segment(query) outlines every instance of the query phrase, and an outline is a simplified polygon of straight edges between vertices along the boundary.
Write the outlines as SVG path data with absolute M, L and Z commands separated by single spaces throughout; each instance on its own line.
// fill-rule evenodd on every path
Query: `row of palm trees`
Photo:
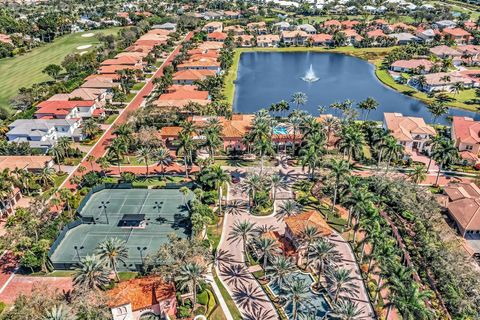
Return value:
M 279 298 L 286 299 L 288 305 L 292 303 L 293 319 L 297 319 L 299 307 L 303 307 L 307 309 L 311 307 L 306 297 L 310 292 L 310 287 L 305 281 L 295 278 L 294 274 L 297 268 L 292 259 L 282 254 L 277 241 L 272 238 L 264 236 L 265 228 L 257 227 L 255 223 L 245 221 L 236 221 L 229 236 L 230 240 L 241 242 L 243 246 L 243 251 L 245 255 L 252 253 L 262 260 L 262 265 L 266 277 L 280 288 L 282 292 Z M 335 306 L 334 312 L 343 319 L 352 319 L 363 311 L 356 304 L 352 305 L 349 299 L 342 298 L 342 296 L 349 295 L 354 296 L 358 295 L 358 288 L 353 277 L 348 269 L 338 268 L 338 264 L 341 260 L 341 255 L 336 249 L 334 244 L 324 238 L 317 228 L 306 226 L 299 239 L 302 247 L 305 248 L 307 260 L 305 266 L 316 272 L 317 278 L 316 290 L 322 290 L 322 279 L 326 278 L 328 288 Z

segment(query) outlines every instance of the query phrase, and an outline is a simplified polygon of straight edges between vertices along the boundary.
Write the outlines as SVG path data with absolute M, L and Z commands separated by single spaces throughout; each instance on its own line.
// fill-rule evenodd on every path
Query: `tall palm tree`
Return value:
M 346 197 L 344 204 L 349 208 L 349 215 L 347 223 L 347 226 L 350 227 L 353 216 L 355 219 L 358 222 L 361 216 L 367 213 L 370 208 L 372 207 L 374 196 L 371 192 L 369 192 L 367 188 L 363 187 L 353 188 Z M 355 240 L 355 233 L 354 235 L 354 242 Z
M 325 137 L 322 133 L 317 132 L 307 138 L 305 145 L 302 148 L 300 152 L 301 156 L 301 161 L 302 167 L 308 166 L 309 171 L 309 175 L 313 180 L 315 176 L 315 170 L 320 162 L 322 156 L 325 152 Z
M 336 268 L 331 270 L 327 274 L 327 279 L 329 283 L 329 290 L 333 295 L 333 301 L 336 303 L 341 294 L 346 294 L 355 296 L 359 294 L 358 285 L 353 282 L 357 280 L 352 276 L 350 270 L 343 268 Z
M 420 290 L 419 286 L 416 282 L 410 281 L 409 283 L 405 283 L 404 286 L 392 288 L 393 290 L 393 294 L 391 298 L 391 302 L 396 308 L 401 315 L 403 319 L 434 319 L 434 314 L 427 305 L 426 301 L 429 301 L 433 297 L 433 293 L 428 290 Z
M 436 161 L 439 167 L 436 178 L 435 185 L 438 185 L 439 176 L 442 169 L 449 166 L 454 163 L 458 161 L 460 158 L 458 150 L 450 139 L 443 139 L 433 150 L 432 154 L 432 158 Z
M 289 200 L 285 201 L 280 205 L 279 212 L 280 217 L 287 217 L 295 215 L 301 211 L 302 209 L 301 205 L 299 204 L 294 200 Z
M 347 161 L 350 162 L 352 156 L 360 156 L 363 152 L 363 148 L 366 144 L 364 134 L 354 126 L 346 126 L 342 130 L 338 144 L 339 150 L 343 151 L 344 155 L 347 155 Z
M 146 170 L 146 176 L 148 179 L 149 175 L 149 162 L 153 156 L 153 152 L 151 148 L 149 147 L 140 147 L 142 148 L 138 149 L 136 153 L 137 161 L 142 162 L 145 164 Z
M 352 320 L 359 319 L 359 317 L 364 311 L 365 307 L 360 308 L 358 303 L 348 299 L 340 299 L 335 305 L 333 309 L 333 315 L 340 320 Z
M 388 136 L 385 140 L 385 141 L 382 147 L 382 153 L 387 159 L 387 163 L 386 172 L 388 172 L 391 162 L 392 161 L 400 159 L 401 157 L 404 153 L 404 147 L 400 144 L 398 142 L 393 136 Z
M 46 167 L 45 166 L 37 175 L 37 180 L 41 185 L 48 186 L 53 186 L 54 182 L 53 175 L 54 175 L 54 171 L 52 168 Z
M 215 151 L 222 146 L 222 142 L 221 135 L 222 129 L 218 120 L 216 119 L 210 119 L 207 123 L 207 125 L 203 132 L 205 139 L 204 145 L 207 147 L 210 157 L 214 159 Z
M 329 167 L 331 171 L 330 175 L 334 180 L 334 193 L 331 211 L 333 214 L 337 200 L 338 190 L 341 182 L 350 172 L 350 166 L 348 162 L 344 160 L 340 160 L 332 159 L 332 160 L 329 165 Z M 328 215 L 326 218 L 328 222 Z
M 283 288 L 288 281 L 289 280 L 288 276 L 292 274 L 296 269 L 294 262 L 289 258 L 288 258 L 283 255 L 278 255 L 273 258 L 272 264 L 266 267 L 266 275 L 268 275 L 272 281 L 278 285 L 278 287 Z
M 230 233 L 229 239 L 239 241 L 241 241 L 243 246 L 243 252 L 245 256 L 247 253 L 247 246 L 249 243 L 251 239 L 255 234 L 255 226 L 257 225 L 246 220 L 243 221 L 235 221 L 235 222 L 232 229 Z
M 193 308 L 195 308 L 197 299 L 197 289 L 200 288 L 200 284 L 201 280 L 205 277 L 206 270 L 204 266 L 198 263 L 189 263 L 185 264 L 180 268 L 178 277 L 176 279 L 180 284 L 180 291 L 187 287 L 189 288 L 193 295 Z
M 271 175 L 269 180 L 271 188 L 272 188 L 272 198 L 273 202 L 275 202 L 277 194 L 277 191 L 278 189 L 286 186 L 286 182 L 284 178 L 280 175 L 278 174 L 275 174 Z
M 321 280 L 324 275 L 326 270 L 333 265 L 341 261 L 341 255 L 336 249 L 334 244 L 325 239 L 319 239 L 311 245 L 308 255 L 313 259 L 311 264 L 316 271 L 318 280 L 317 284 L 318 291 L 321 287 Z
M 296 140 L 297 132 L 299 132 L 300 125 L 302 124 L 305 118 L 305 112 L 297 109 L 296 109 L 292 111 L 288 117 L 288 122 L 292 125 L 293 131 L 292 153 L 294 155 L 295 155 L 295 151 L 296 145 L 295 146 Z
M 75 287 L 78 287 L 84 290 L 91 290 L 102 289 L 110 283 L 109 274 L 109 270 L 105 266 L 103 262 L 99 258 L 94 255 L 88 255 L 80 260 L 80 268 L 77 269 L 73 279 L 73 283 Z
M 107 158 L 108 157 L 101 157 L 96 160 L 96 164 L 99 165 L 101 170 L 102 170 L 102 174 L 105 175 L 105 170 L 109 168 L 111 165 Z
M 287 304 L 292 304 L 292 319 L 297 320 L 299 306 L 308 306 L 309 302 L 307 298 L 310 293 L 310 289 L 308 285 L 305 280 L 301 279 L 294 279 L 285 285 L 285 289 L 286 293 L 286 297 L 288 302 Z
M 408 177 L 415 183 L 418 184 L 425 180 L 426 179 L 426 175 L 425 166 L 423 165 L 418 165 L 414 167 L 412 171 L 408 173 Z
M 376 110 L 378 108 L 379 104 L 374 98 L 368 97 L 368 98 L 358 103 L 358 108 L 364 111 L 365 111 L 365 116 L 364 120 L 366 121 L 368 118 L 369 114 L 372 110 Z
M 300 234 L 300 241 L 304 247 L 305 249 L 304 253 L 306 257 L 306 265 L 308 266 L 310 262 L 309 256 L 309 252 L 311 245 L 323 237 L 322 233 L 319 231 L 317 227 L 314 226 L 310 226 L 306 225 Z
M 292 96 L 291 100 L 295 105 L 296 103 L 296 108 L 299 109 L 299 107 L 305 105 L 308 100 L 308 98 L 306 94 L 302 92 L 295 92 Z
M 434 102 L 436 103 L 434 103 L 427 105 L 427 107 L 429 111 L 432 115 L 433 120 L 432 118 L 434 124 L 436 124 L 438 118 L 448 113 L 448 108 L 449 107 L 442 103 Z
M 117 164 L 118 168 L 120 174 L 121 172 L 121 163 L 125 154 L 128 152 L 128 148 L 127 144 L 125 140 L 121 138 L 114 138 L 112 142 L 108 147 L 107 149 L 109 154 L 113 155 L 115 160 L 117 161 Z
M 242 183 L 241 187 L 243 192 L 247 193 L 249 207 L 251 204 L 253 198 L 254 200 L 257 190 L 261 187 L 262 183 L 262 179 L 259 174 L 252 173 L 248 174 L 246 178 L 242 181 Z
M 103 261 L 109 268 L 113 270 L 118 282 L 120 279 L 118 274 L 117 267 L 119 262 L 125 263 L 128 258 L 128 250 L 126 246 L 126 242 L 118 238 L 110 238 L 98 244 L 96 249 L 96 253 Z
M 218 202 L 219 214 L 223 213 L 222 212 L 222 202 L 221 204 L 223 193 L 223 187 L 232 180 L 229 174 L 225 171 L 218 165 L 213 165 L 206 178 L 211 181 L 213 181 L 218 193 Z
M 260 167 L 260 174 L 263 173 L 265 157 L 269 155 L 273 155 L 275 152 L 271 138 L 271 136 L 269 136 L 263 138 L 259 140 L 256 140 L 254 144 L 254 149 L 256 153 L 258 153 L 261 162 Z
M 191 164 L 192 158 L 192 153 L 195 148 L 195 143 L 193 139 L 190 134 L 185 133 L 182 131 L 179 135 L 179 143 L 177 151 L 178 153 L 183 152 L 183 157 L 185 169 L 185 175 L 187 179 L 188 177 L 188 167 L 189 161 Z
M 275 255 L 279 252 L 278 242 L 274 239 L 265 237 L 259 237 L 261 238 L 255 240 L 254 244 L 257 252 L 259 254 L 259 258 L 263 258 L 263 270 L 266 271 L 268 262 L 268 260 L 272 260 Z
M 169 150 L 163 147 L 156 151 L 156 153 L 154 156 L 160 168 L 162 174 L 162 178 L 165 177 L 165 166 L 166 166 L 170 165 L 173 161 L 172 157 L 170 154 Z

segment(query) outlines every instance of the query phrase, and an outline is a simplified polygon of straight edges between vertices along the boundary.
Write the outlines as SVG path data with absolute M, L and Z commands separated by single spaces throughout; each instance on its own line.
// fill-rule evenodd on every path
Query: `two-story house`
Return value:
M 479 160 L 478 156 L 480 152 L 480 122 L 468 117 L 464 117 L 454 116 L 453 118 L 451 132 L 451 137 L 454 142 L 460 153 L 461 158 L 466 162 L 472 164 L 476 164 Z

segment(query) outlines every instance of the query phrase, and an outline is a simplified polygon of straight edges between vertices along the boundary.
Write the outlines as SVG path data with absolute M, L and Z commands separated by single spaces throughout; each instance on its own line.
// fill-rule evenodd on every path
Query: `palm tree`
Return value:
M 128 257 L 128 250 L 126 246 L 126 242 L 118 238 L 111 238 L 106 240 L 105 240 L 98 245 L 96 249 L 96 253 L 104 262 L 109 268 L 113 270 L 118 281 L 120 281 L 117 269 L 118 262 L 121 262 L 125 264 Z
M 260 176 L 254 173 L 250 173 L 242 182 L 242 186 L 241 184 L 242 191 L 247 193 L 248 197 L 248 203 L 250 207 L 252 201 L 255 197 L 256 192 L 260 187 L 262 183 L 262 180 Z
M 95 163 L 96 158 L 92 155 L 88 155 L 86 158 L 86 161 L 90 164 L 91 170 L 91 171 L 95 171 L 94 170 L 93 164 Z
M 257 225 L 246 220 L 243 221 L 235 221 L 235 222 L 232 229 L 230 232 L 229 240 L 230 239 L 238 241 L 242 241 L 244 255 L 248 254 L 247 253 L 247 246 L 250 241 L 250 239 L 254 236 L 255 232 L 255 226 Z
M 347 126 L 342 130 L 340 139 L 338 143 L 338 147 L 344 154 L 348 156 L 348 162 L 350 162 L 352 155 L 358 156 L 363 153 L 363 148 L 366 144 L 364 134 L 354 126 Z
M 71 319 L 71 318 L 67 309 L 62 305 L 54 305 L 48 310 L 47 311 L 45 315 L 42 319 L 43 320 L 66 320 Z
M 188 203 L 188 196 L 190 193 L 190 189 L 188 187 L 184 186 L 180 188 L 179 191 L 182 195 L 184 204 L 186 208 L 190 211 L 190 207 Z
M 463 83 L 459 82 L 457 82 L 452 85 L 452 90 L 456 96 L 462 89 L 463 91 L 464 87 Z
M 102 169 L 102 172 L 105 176 L 105 170 L 109 168 L 111 165 L 107 158 L 105 157 L 100 157 L 95 161 L 98 166 L 99 164 L 101 171 Z
M 145 164 L 146 168 L 146 176 L 148 179 L 149 175 L 149 162 L 153 155 L 153 152 L 151 148 L 149 147 L 140 147 L 142 148 L 138 149 L 136 153 L 137 161 L 142 162 Z
M 195 148 L 195 143 L 193 139 L 190 134 L 184 133 L 183 130 L 182 131 L 179 135 L 179 145 L 177 151 L 178 153 L 183 152 L 183 157 L 185 169 L 185 175 L 187 179 L 188 177 L 188 166 L 189 160 L 191 163 L 192 157 L 192 153 Z
M 426 179 L 425 165 L 418 165 L 414 167 L 412 171 L 408 173 L 408 177 L 415 183 L 418 184 Z
M 368 118 L 369 114 L 372 110 L 376 110 L 378 108 L 379 104 L 374 98 L 368 97 L 367 99 L 358 103 L 358 106 L 360 110 L 366 111 L 364 120 L 366 121 Z
M 296 104 L 296 109 L 299 109 L 299 107 L 305 105 L 308 100 L 308 98 L 306 94 L 302 92 L 295 92 L 292 96 L 292 97 L 291 101 Z
M 304 247 L 304 253 L 306 256 L 306 265 L 308 266 L 310 262 L 309 257 L 309 251 L 312 244 L 322 238 L 323 236 L 321 232 L 319 232 L 318 228 L 314 226 L 310 226 L 306 225 L 300 234 L 300 241 Z
M 353 281 L 357 281 L 355 277 L 351 276 L 351 271 L 347 269 L 341 268 L 337 268 L 339 269 L 334 269 L 330 270 L 327 274 L 327 279 L 330 285 L 329 288 L 330 291 L 333 295 L 333 300 L 336 304 L 341 293 L 342 294 L 346 294 L 355 296 L 358 295 L 358 285 Z
M 219 214 L 223 213 L 222 212 L 222 204 L 221 204 L 223 193 L 223 187 L 228 183 L 232 180 L 231 179 L 230 175 L 226 172 L 218 165 L 213 165 L 206 178 L 211 181 L 213 181 L 217 190 L 218 194 L 218 202 Z
M 336 249 L 334 244 L 325 239 L 319 239 L 312 244 L 308 253 L 308 256 L 312 257 L 312 266 L 316 269 L 318 281 L 317 282 L 317 289 L 319 290 L 321 287 L 321 280 L 327 268 L 331 266 L 336 263 L 341 261 L 341 255 Z
M 340 320 L 353 320 L 358 319 L 358 318 L 363 312 L 365 308 L 366 307 L 359 308 L 359 304 L 348 299 L 340 299 L 335 305 L 333 309 L 333 315 Z
M 99 258 L 94 255 L 88 255 L 80 260 L 80 268 L 77 269 L 73 279 L 73 283 L 75 287 L 79 287 L 85 290 L 91 290 L 102 289 L 110 283 L 109 274 L 109 270 L 105 266 L 103 262 Z
M 302 305 L 308 305 L 309 303 L 307 298 L 310 293 L 310 289 L 308 285 L 305 280 L 301 279 L 294 279 L 290 282 L 285 285 L 286 297 L 289 304 L 292 304 L 292 319 L 297 320 L 298 311 L 298 307 Z
M 260 158 L 261 163 L 260 174 L 263 172 L 264 166 L 264 161 L 266 156 L 269 155 L 273 155 L 275 152 L 271 139 L 271 136 L 269 136 L 255 141 L 254 148 L 255 152 L 257 152 Z
M 274 175 L 270 176 L 269 182 L 272 189 L 272 196 L 273 202 L 275 202 L 277 194 L 277 189 L 280 188 L 284 187 L 286 184 L 285 180 L 281 175 L 277 174 L 272 174 Z
M 162 178 L 164 178 L 165 174 L 165 166 L 167 166 L 171 164 L 173 160 L 168 149 L 162 147 L 155 152 L 157 153 L 153 156 L 156 158 L 157 163 L 160 167 L 161 172 L 162 174 Z
M 65 202 L 69 214 L 71 214 L 71 203 L 73 196 L 73 194 L 71 190 L 67 188 L 62 188 L 58 190 L 59 197 L 61 201 Z
M 205 129 L 203 132 L 205 139 L 204 145 L 206 146 L 209 152 L 209 157 L 213 158 L 215 154 L 215 150 L 217 150 L 222 144 L 221 133 L 222 129 L 218 120 L 214 118 L 209 120 Z
M 119 173 L 121 173 L 121 163 L 123 159 L 124 154 L 126 154 L 128 150 L 128 148 L 127 144 L 125 140 L 121 138 L 114 138 L 112 142 L 108 147 L 107 149 L 109 153 L 114 155 L 114 157 L 117 162 Z
M 293 131 L 293 133 L 292 154 L 295 155 L 295 149 L 296 135 L 299 130 L 300 126 L 303 122 L 305 117 L 305 113 L 304 112 L 297 109 L 292 111 L 288 118 L 289 123 L 292 125 Z
M 259 239 L 255 240 L 255 247 L 259 257 L 263 259 L 263 270 L 266 271 L 269 258 L 271 261 L 275 255 L 279 252 L 278 242 L 274 239 L 265 237 L 260 237 Z
M 187 286 L 193 295 L 193 308 L 195 308 L 197 299 L 197 289 L 200 288 L 200 281 L 204 278 L 206 271 L 204 266 L 194 262 L 195 263 L 188 263 L 182 266 L 179 271 L 179 275 L 176 279 L 180 284 L 180 290 L 182 290 Z
M 300 153 L 302 156 L 301 160 L 302 168 L 308 165 L 309 176 L 314 180 L 315 174 L 315 170 L 319 163 L 320 163 L 321 157 L 325 152 L 325 137 L 322 133 L 317 132 L 307 138 L 305 146 L 301 149 Z
M 385 140 L 385 141 L 382 147 L 382 154 L 388 159 L 387 162 L 386 172 L 388 172 L 390 165 L 391 161 L 399 159 L 404 153 L 404 147 L 400 144 L 398 142 L 393 136 L 388 136 Z
M 272 281 L 278 285 L 278 287 L 283 288 L 288 281 L 288 276 L 297 269 L 294 263 L 291 259 L 284 256 L 285 255 L 274 256 L 272 264 L 266 267 L 266 275 L 268 275 Z
M 294 200 L 288 200 L 283 202 L 280 206 L 279 215 L 282 217 L 287 217 L 295 215 L 301 211 L 302 209 L 301 205 L 299 204 Z
M 442 169 L 449 166 L 454 163 L 458 161 L 460 157 L 459 156 L 458 150 L 450 139 L 443 139 L 433 150 L 432 154 L 432 158 L 436 161 L 439 168 L 437 173 L 435 185 L 438 185 L 439 176 Z
M 448 106 L 442 103 L 436 103 L 438 102 L 427 105 L 427 107 L 429 111 L 432 115 L 432 119 L 434 124 L 436 124 L 438 118 L 448 113 Z
M 339 187 L 342 180 L 342 179 L 350 173 L 350 167 L 349 163 L 344 160 L 340 160 L 332 159 L 332 160 L 329 166 L 331 170 L 330 176 L 334 179 L 334 193 L 331 211 L 333 214 L 337 200 L 337 196 Z M 326 218 L 328 222 L 328 214 Z
M 361 216 L 365 214 L 371 207 L 373 202 L 374 196 L 371 192 L 369 192 L 367 188 L 355 188 L 351 189 L 349 193 L 346 197 L 344 204 L 349 208 L 349 218 L 348 216 L 347 226 L 350 227 L 353 216 L 357 222 L 359 221 Z M 354 234 L 354 242 L 355 240 L 355 232 Z
M 403 319 L 433 319 L 434 314 L 427 305 L 426 301 L 429 301 L 433 297 L 433 293 L 428 290 L 420 290 L 419 285 L 415 282 L 410 281 L 402 286 L 393 288 L 389 288 L 394 291 L 391 297 L 391 302 L 396 308 L 401 315 Z
M 54 171 L 52 168 L 46 167 L 44 168 L 43 168 L 37 176 L 37 179 L 40 184 L 46 186 L 51 186 L 54 184 L 54 180 L 53 177 Z
M 50 148 L 49 153 L 53 158 L 54 159 L 58 166 L 58 171 L 61 172 L 61 163 L 63 160 L 65 156 L 65 150 L 62 148 L 57 144 Z

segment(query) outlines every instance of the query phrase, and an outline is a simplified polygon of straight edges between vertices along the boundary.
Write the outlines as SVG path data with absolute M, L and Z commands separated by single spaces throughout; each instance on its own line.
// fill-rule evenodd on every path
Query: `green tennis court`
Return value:
M 129 257 L 124 265 L 120 265 L 118 269 L 129 270 L 136 270 L 141 267 L 146 256 L 155 252 L 159 249 L 160 245 L 168 240 L 168 235 L 173 233 L 180 237 L 186 237 L 190 235 L 188 212 L 184 202 L 193 197 L 193 193 L 185 196 L 177 189 L 103 189 L 92 194 L 90 198 L 80 208 L 82 223 L 71 228 L 64 235 L 52 248 L 50 259 L 56 269 L 69 269 L 75 266 L 81 257 L 94 253 L 95 249 L 100 242 L 110 238 L 118 238 L 124 240 L 128 249 Z

